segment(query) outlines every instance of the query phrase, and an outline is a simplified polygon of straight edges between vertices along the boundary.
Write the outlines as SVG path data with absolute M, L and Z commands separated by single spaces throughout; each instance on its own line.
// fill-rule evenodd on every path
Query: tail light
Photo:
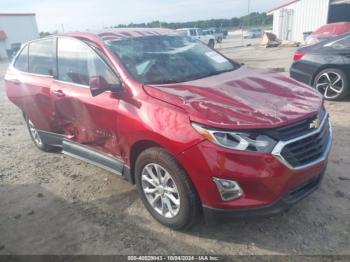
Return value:
M 296 52 L 294 56 L 294 61 L 297 61 L 301 59 L 305 54 L 304 52 Z

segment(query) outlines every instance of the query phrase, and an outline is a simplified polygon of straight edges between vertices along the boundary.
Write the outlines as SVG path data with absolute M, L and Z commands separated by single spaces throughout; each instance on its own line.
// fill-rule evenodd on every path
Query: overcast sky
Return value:
M 0 12 L 33 12 L 37 14 L 37 20 L 40 31 L 46 31 L 61 30 L 61 24 L 63 24 L 65 30 L 75 30 L 98 29 L 119 24 L 127 24 L 131 22 L 137 23 L 142 22 L 150 22 L 156 20 L 171 22 L 180 22 L 214 18 L 227 18 L 238 17 L 247 14 L 248 6 L 248 0 L 0 0 Z M 251 0 L 251 11 L 267 11 L 275 7 L 289 1 L 287 0 Z

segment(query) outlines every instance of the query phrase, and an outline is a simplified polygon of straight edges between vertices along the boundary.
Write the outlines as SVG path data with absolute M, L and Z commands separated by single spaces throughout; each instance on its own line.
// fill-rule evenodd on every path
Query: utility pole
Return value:
M 250 8 L 251 0 L 248 0 L 248 9 L 247 24 L 247 29 L 249 29 L 250 23 Z
M 249 30 L 250 22 L 250 16 L 249 18 L 250 12 L 250 3 L 251 5 L 250 1 L 252 0 L 247 0 L 248 2 L 248 11 L 246 25 L 244 25 L 244 20 L 241 26 L 242 35 L 241 39 L 242 43 L 242 47 L 244 44 L 244 28 L 246 27 L 247 32 Z

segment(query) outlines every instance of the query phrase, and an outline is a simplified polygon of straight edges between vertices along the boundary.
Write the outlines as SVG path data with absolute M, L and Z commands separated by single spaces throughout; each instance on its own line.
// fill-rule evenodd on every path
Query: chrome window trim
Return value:
M 80 84 L 67 81 L 59 80 L 55 78 L 54 77 L 54 82 L 56 82 L 68 85 L 72 85 L 77 87 L 86 88 L 84 89 L 89 89 L 91 88 L 87 85 Z
M 321 162 L 326 160 L 329 154 L 331 148 L 332 142 L 332 137 L 333 137 L 331 124 L 329 120 L 329 115 L 327 112 L 324 117 L 320 126 L 315 130 L 305 135 L 286 141 L 279 141 L 274 148 L 271 154 L 290 169 L 295 170 L 301 170 L 315 165 Z M 301 166 L 295 167 L 292 166 L 281 154 L 281 153 L 285 146 L 298 141 L 314 135 L 320 133 L 322 130 L 327 121 L 329 122 L 329 137 L 327 141 L 327 144 L 326 149 L 321 157 L 307 164 Z
M 41 77 L 50 78 L 54 79 L 54 76 L 50 75 L 40 74 L 33 73 L 22 71 L 16 68 L 12 65 L 11 66 L 11 70 L 14 70 L 22 74 L 30 76 Z

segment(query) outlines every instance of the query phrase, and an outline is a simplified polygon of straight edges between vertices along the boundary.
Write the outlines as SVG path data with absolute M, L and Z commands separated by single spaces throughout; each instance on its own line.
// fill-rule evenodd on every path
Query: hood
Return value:
M 182 83 L 159 85 L 148 85 L 143 87 L 150 96 L 182 108 L 188 113 L 192 121 L 217 128 L 242 129 L 271 128 L 286 125 L 300 120 L 317 113 L 322 105 L 323 99 L 321 95 L 310 87 L 303 84 L 283 75 L 270 71 L 251 68 L 244 66 L 237 70 L 197 80 Z

